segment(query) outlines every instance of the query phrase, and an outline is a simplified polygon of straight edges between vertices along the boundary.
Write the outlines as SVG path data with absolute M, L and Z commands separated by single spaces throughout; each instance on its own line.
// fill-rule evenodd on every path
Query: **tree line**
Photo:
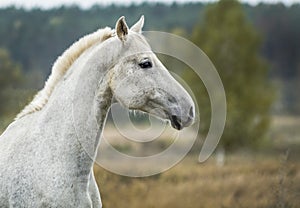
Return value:
M 36 70 L 42 70 L 46 76 L 49 72 L 49 68 L 58 55 L 62 53 L 66 47 L 83 35 L 102 27 L 108 26 L 113 27 L 117 18 L 122 15 L 126 16 L 128 22 L 135 22 L 143 13 L 146 17 L 145 30 L 154 30 L 171 31 L 177 28 L 181 28 L 185 30 L 187 34 L 190 34 L 197 23 L 203 21 L 203 15 L 207 4 L 199 3 L 194 3 L 180 4 L 174 3 L 170 5 L 159 3 L 145 3 L 138 5 L 122 6 L 112 5 L 104 7 L 96 5 L 87 10 L 84 10 L 75 5 L 68 7 L 62 7 L 49 10 L 34 9 L 30 10 L 20 9 L 12 7 L 0 9 L 0 47 L 6 48 L 11 54 L 13 59 L 20 63 L 23 67 L 23 71 Z M 288 80 L 294 77 L 299 73 L 300 41 L 300 4 L 295 4 L 289 7 L 279 3 L 277 4 L 260 4 L 256 6 L 251 6 L 244 3 L 243 8 L 249 21 L 253 24 L 256 30 L 263 36 L 261 52 L 269 61 L 272 65 L 271 75 L 277 77 Z

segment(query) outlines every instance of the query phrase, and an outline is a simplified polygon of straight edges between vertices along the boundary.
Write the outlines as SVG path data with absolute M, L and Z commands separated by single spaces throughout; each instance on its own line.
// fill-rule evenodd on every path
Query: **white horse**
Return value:
M 117 102 L 129 109 L 139 110 L 150 113 L 162 119 L 170 120 L 172 126 L 179 130 L 193 123 L 195 111 L 194 103 L 189 95 L 179 83 L 173 78 L 151 50 L 141 32 L 144 22 L 143 15 L 140 20 L 129 29 L 123 16 L 117 21 L 115 31 L 109 28 L 101 29 L 80 39 L 64 52 L 57 60 L 53 66 L 51 74 L 43 89 L 37 94 L 33 100 L 17 117 L 0 137 L 0 207 L 102 207 L 99 191 L 94 178 L 93 167 L 100 135 L 108 111 L 113 101 Z

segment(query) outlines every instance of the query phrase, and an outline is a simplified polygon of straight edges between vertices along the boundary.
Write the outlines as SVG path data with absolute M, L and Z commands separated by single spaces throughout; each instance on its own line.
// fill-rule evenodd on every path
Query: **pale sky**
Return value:
M 136 3 L 140 3 L 146 1 L 144 0 L 0 0 L 0 7 L 5 7 L 9 6 L 14 5 L 18 7 L 23 7 L 28 8 L 37 7 L 47 9 L 47 8 L 58 7 L 62 5 L 70 5 L 75 4 L 79 5 L 83 8 L 88 8 L 97 3 L 103 5 L 108 5 L 112 3 L 126 5 L 131 4 L 132 2 Z M 260 2 L 273 3 L 282 2 L 287 5 L 290 5 L 294 3 L 300 3 L 300 0 L 240 0 L 243 2 L 247 2 L 252 5 L 255 5 Z M 177 2 L 181 3 L 188 2 L 211 2 L 215 0 L 187 0 L 189 1 L 183 0 L 175 0 Z M 161 2 L 170 3 L 174 2 L 174 0 L 158 0 L 153 1 L 145 0 L 148 2 Z

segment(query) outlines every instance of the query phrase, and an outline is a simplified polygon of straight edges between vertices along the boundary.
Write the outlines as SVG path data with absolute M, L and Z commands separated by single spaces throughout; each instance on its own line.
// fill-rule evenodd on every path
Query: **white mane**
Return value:
M 58 57 L 53 66 L 51 74 L 48 79 L 45 83 L 44 88 L 37 93 L 32 101 L 19 113 L 15 119 L 16 120 L 26 115 L 33 113 L 42 109 L 46 104 L 57 83 L 58 83 L 65 74 L 70 67 L 79 56 L 87 49 L 93 45 L 98 42 L 102 42 L 112 36 L 113 32 L 114 31 L 107 27 L 106 28 L 97 30 L 96 32 L 87 35 L 81 38 L 76 42 L 71 45 L 60 57 Z

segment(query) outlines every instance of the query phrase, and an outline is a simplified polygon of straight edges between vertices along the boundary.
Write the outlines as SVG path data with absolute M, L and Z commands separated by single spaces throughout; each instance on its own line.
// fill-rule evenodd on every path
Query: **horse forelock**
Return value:
M 56 85 L 66 73 L 71 66 L 80 55 L 94 44 L 102 42 L 108 39 L 114 35 L 114 31 L 111 28 L 107 27 L 106 28 L 97 30 L 96 32 L 87 35 L 81 38 L 76 42 L 71 45 L 61 56 L 57 58 L 52 68 L 51 74 L 45 83 L 44 88 L 38 92 L 30 103 L 16 116 L 15 120 L 40 110 L 45 106 L 54 89 Z

